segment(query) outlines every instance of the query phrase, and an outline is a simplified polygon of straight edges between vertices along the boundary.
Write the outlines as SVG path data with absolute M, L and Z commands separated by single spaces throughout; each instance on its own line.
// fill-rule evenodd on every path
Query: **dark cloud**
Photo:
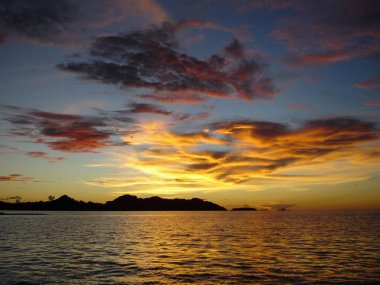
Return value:
M 244 55 L 244 49 L 242 45 L 238 40 L 234 40 L 231 44 L 224 48 L 224 51 L 225 53 L 234 57 L 240 57 Z
M 269 98 L 273 96 L 275 91 L 271 78 L 266 75 L 266 67 L 251 57 L 245 56 L 227 60 L 220 55 L 213 55 L 206 59 L 199 59 L 189 54 L 184 53 L 180 50 L 176 35 L 179 29 L 195 25 L 188 22 L 166 23 L 159 27 L 155 27 L 145 30 L 113 36 L 99 37 L 89 49 L 90 61 L 80 62 L 72 62 L 59 65 L 60 69 L 80 74 L 86 78 L 96 80 L 104 83 L 115 84 L 123 88 L 147 88 L 164 95 L 154 95 L 151 99 L 156 100 L 167 101 L 164 96 L 172 95 L 181 97 L 181 94 L 192 94 L 196 96 L 229 98 L 234 97 L 250 100 L 257 98 Z M 225 50 L 230 54 L 243 54 L 243 49 L 240 43 L 236 40 Z
M 270 122 L 264 121 L 258 121 L 243 120 L 239 121 L 218 122 L 213 124 L 211 128 L 218 131 L 222 130 L 227 131 L 228 134 L 237 134 L 243 131 L 247 131 L 248 129 L 250 135 L 264 140 L 279 137 L 277 136 L 288 134 L 290 131 L 286 125 L 279 123 Z
M 167 116 L 169 116 L 173 114 L 173 112 L 168 111 L 161 107 L 156 105 L 140 103 L 131 103 L 133 104 L 129 104 L 127 107 L 131 113 L 149 113 L 162 115 Z
M 121 22 L 127 26 L 148 23 L 161 23 L 168 18 L 166 14 L 154 0 L 143 0 L 139 1 L 129 0 L 100 0 L 94 1 L 56 0 L 52 1 L 48 0 L 2 0 L 0 3 L 0 34 L 8 36 L 20 38 L 40 44 L 46 44 L 76 46 L 80 45 L 86 42 L 85 37 L 94 30 L 101 28 L 106 27 L 116 22 Z
M 219 165 L 216 163 L 195 163 L 197 164 L 192 164 L 188 165 L 188 169 L 191 170 L 198 172 L 199 171 L 205 171 L 210 170 Z
M 318 144 L 321 143 L 322 145 L 334 147 L 340 147 L 349 146 L 356 143 L 374 140 L 379 137 L 378 133 L 378 129 L 374 123 L 362 121 L 354 118 L 346 117 L 340 118 L 335 118 L 320 120 L 314 120 L 307 122 L 300 132 L 307 133 L 315 133 L 318 137 Z
M 205 112 L 201 112 L 196 114 L 182 114 L 171 111 L 169 111 L 162 107 L 157 105 L 142 103 L 132 103 L 128 105 L 127 106 L 127 112 L 134 114 L 150 114 L 168 116 L 180 121 L 194 121 L 206 119 L 208 118 L 209 114 Z
M 287 210 L 295 206 L 295 204 L 263 204 L 265 205 L 261 205 L 257 208 L 264 210 L 273 210 L 280 211 Z
M 165 93 L 150 94 L 150 95 L 146 94 L 138 95 L 138 97 L 142 99 L 154 101 L 166 104 L 200 104 L 205 102 L 206 98 L 198 94 L 184 92 L 172 93 L 167 92 Z
M 59 34 L 65 33 L 65 31 L 78 16 L 76 7 L 71 3 L 65 0 L 55 0 L 57 1 L 41 0 L 30 1 L 24 0 L 2 0 L 0 3 L 0 30 L 5 34 L 16 36 L 20 36 L 36 40 L 36 41 L 53 42 Z

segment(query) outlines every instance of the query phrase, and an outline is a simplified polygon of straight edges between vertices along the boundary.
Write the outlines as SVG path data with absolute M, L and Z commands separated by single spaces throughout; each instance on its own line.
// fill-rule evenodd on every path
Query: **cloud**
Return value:
M 364 106 L 374 107 L 376 106 L 380 106 L 380 100 L 376 100 L 374 101 L 370 101 L 364 102 Z
M 250 190 L 260 190 L 272 186 L 283 187 L 291 182 L 307 187 L 307 185 L 321 183 L 330 184 L 369 179 L 370 170 L 378 166 L 369 145 L 379 145 L 379 133 L 375 124 L 350 117 L 339 117 L 307 121 L 296 127 L 282 123 L 246 120 L 222 121 L 204 125 L 204 129 L 191 132 L 185 132 L 173 129 L 166 123 L 162 121 L 141 122 L 140 132 L 125 138 L 129 143 L 128 152 L 115 154 L 115 159 L 120 161 L 119 167 L 127 169 L 123 177 L 101 178 L 85 183 L 106 187 L 141 187 L 149 185 L 145 180 L 156 181 L 151 187 L 181 191 L 181 187 L 192 187 L 193 190 L 230 189 L 236 185 L 241 189 Z
M 133 103 L 127 106 L 129 108 L 129 112 L 134 113 L 149 113 L 162 115 L 167 116 L 169 116 L 173 114 L 172 112 L 167 111 L 159 106 L 150 104 L 140 103 Z
M 284 62 L 289 65 L 294 66 L 300 66 L 321 65 L 330 63 L 334 63 L 336 62 L 349 60 L 352 56 L 352 54 L 347 52 L 343 53 L 329 52 L 325 52 L 323 53 L 319 53 L 300 55 L 291 56 L 285 59 Z
M 11 175 L 0 176 L 0 182 L 36 182 L 38 181 L 33 181 L 34 178 L 32 177 L 25 176 L 21 174 L 9 174 Z
M 238 40 L 234 40 L 232 43 L 224 48 L 224 52 L 228 55 L 235 57 L 241 57 L 243 56 L 245 51 L 242 45 Z
M 53 157 L 49 156 L 46 152 L 36 151 L 28 151 L 30 152 L 25 152 L 25 156 L 26 155 L 33 158 L 42 158 L 48 160 L 50 162 L 54 162 L 61 161 L 65 159 L 64 157 Z
M 207 27 L 211 24 L 185 21 L 174 23 L 167 22 L 160 26 L 154 26 L 149 29 L 114 36 L 98 37 L 89 50 L 90 61 L 74 62 L 57 65 L 60 69 L 80 74 L 85 78 L 119 86 L 126 89 L 136 89 L 143 88 L 151 90 L 155 94 L 150 99 L 163 102 L 171 100 L 166 96 L 173 95 L 172 101 L 178 103 L 193 99 L 198 101 L 203 97 L 236 98 L 248 100 L 260 98 L 271 98 L 276 93 L 271 78 L 267 75 L 266 66 L 249 56 L 236 56 L 231 56 L 232 50 L 239 48 L 242 55 L 244 51 L 240 43 L 236 39 L 227 49 L 226 56 L 214 54 L 205 59 L 200 59 L 181 51 L 176 37 L 178 30 L 196 25 Z M 149 96 L 143 96 L 146 100 Z
M 209 115 L 207 112 L 202 112 L 191 114 L 175 112 L 166 110 L 160 106 L 156 105 L 140 103 L 131 103 L 124 109 L 113 111 L 108 111 L 97 109 L 97 114 L 91 116 L 57 113 L 6 105 L 1 105 L 2 116 L 4 120 L 10 123 L 9 135 L 31 138 L 31 142 L 43 144 L 47 145 L 50 149 L 58 151 L 75 153 L 84 152 L 95 152 L 99 149 L 108 147 L 119 146 L 124 146 L 129 143 L 122 140 L 122 136 L 132 135 L 139 130 L 135 123 L 136 117 L 143 118 L 149 115 L 155 116 L 156 115 L 168 117 L 169 121 L 174 120 L 177 122 L 189 122 L 203 120 L 207 119 Z M 64 157 L 53 157 L 42 151 L 22 151 L 14 148 L 9 151 L 1 154 L 20 153 L 35 158 L 43 158 L 51 162 L 62 161 Z
M 380 8 L 380 2 L 375 0 L 366 0 L 362 1 L 348 0 L 326 1 L 313 1 L 291 0 L 282 1 L 278 0 L 270 1 L 263 0 L 261 1 L 245 1 L 238 8 L 243 12 L 252 9 L 288 10 L 280 19 L 277 24 L 277 28 L 271 33 L 273 37 L 284 42 L 292 53 L 286 62 L 291 65 L 300 66 L 326 64 L 348 60 L 352 58 L 371 55 L 380 52 Z
M 291 103 L 288 105 L 291 110 L 296 110 L 294 111 L 301 110 L 314 110 L 316 107 L 315 106 L 311 104 L 299 103 Z
M 86 42 L 84 39 L 97 30 L 111 25 L 115 23 L 120 23 L 127 27 L 156 23 L 160 23 L 168 19 L 166 12 L 153 0 L 143 0 L 139 1 L 127 0 L 100 0 L 94 1 L 84 0 L 80 1 L 68 0 L 37 0 L 33 1 L 23 0 L 3 0 L 0 4 L 0 33 L 8 36 L 20 38 L 36 43 L 62 46 L 77 46 L 79 41 Z
M 193 115 L 194 114 L 184 114 L 178 113 L 171 111 L 169 111 L 160 106 L 151 104 L 141 103 L 132 103 L 128 105 L 127 106 L 127 112 L 129 112 L 133 114 L 149 114 L 167 116 L 180 121 L 192 121 L 203 120 L 208 118 L 209 114 L 205 112 L 198 113 Z
M 277 211 L 282 210 L 287 210 L 295 206 L 295 204 L 264 204 L 259 206 L 260 209 L 273 210 Z
M 380 88 L 380 74 L 376 74 L 366 79 L 360 81 L 354 84 L 354 87 L 362 89 L 371 90 Z
M 2 151 L 1 150 L 0 155 L 19 155 L 19 154 L 27 156 L 33 158 L 39 158 L 44 159 L 50 162 L 56 162 L 61 161 L 65 159 L 64 157 L 54 157 L 49 155 L 48 153 L 40 151 L 23 151 L 20 149 L 15 147 L 4 145 L 0 145 L 0 149 L 4 149 L 8 151 Z
M 0 34 L 0 46 L 6 43 L 7 41 L 7 36 L 3 34 Z
M 20 203 L 22 199 L 22 197 L 17 195 L 16 196 L 12 196 L 3 198 L 0 198 L 0 201 L 6 201 L 15 200 L 15 203 Z
M 121 114 L 111 112 L 97 116 L 85 116 L 39 111 L 41 110 L 23 108 L 4 105 L 0 107 L 5 114 L 4 119 L 11 124 L 10 134 L 14 136 L 19 136 L 31 138 L 36 143 L 44 143 L 52 149 L 65 152 L 93 152 L 100 148 L 120 145 L 120 141 L 112 137 L 128 133 L 125 127 L 129 125 L 132 120 Z M 42 157 L 47 158 L 52 161 L 57 160 L 61 160 L 61 158 L 52 158 L 48 157 L 42 152 L 27 152 L 26 155 L 33 157 Z
M 201 104 L 206 102 L 206 98 L 201 95 L 189 92 L 168 92 L 162 93 L 158 92 L 155 94 L 142 94 L 137 96 L 138 98 L 162 103 L 167 104 L 184 104 L 188 105 L 197 104 Z

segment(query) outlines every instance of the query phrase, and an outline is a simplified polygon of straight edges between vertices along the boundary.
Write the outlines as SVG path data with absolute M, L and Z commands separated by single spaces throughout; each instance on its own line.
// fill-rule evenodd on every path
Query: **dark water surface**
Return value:
M 12 216 L 0 215 L 0 284 L 208 284 L 380 284 L 380 212 L 290 212 L 50 212 L 44 216 Z

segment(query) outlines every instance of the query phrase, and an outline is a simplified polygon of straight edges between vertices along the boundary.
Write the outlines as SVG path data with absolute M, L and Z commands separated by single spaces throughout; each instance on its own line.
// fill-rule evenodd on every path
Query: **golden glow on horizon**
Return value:
M 254 134 L 256 127 L 245 124 L 235 125 L 230 128 L 220 128 L 185 134 L 175 133 L 169 129 L 170 124 L 164 121 L 141 121 L 140 125 L 141 131 L 131 136 L 125 136 L 124 141 L 129 143 L 128 150 L 124 152 L 113 153 L 112 161 L 117 163 L 113 166 L 126 170 L 122 175 L 100 178 L 84 182 L 85 184 L 111 188 L 124 189 L 138 193 L 172 194 L 190 191 L 215 191 L 235 189 L 249 191 L 256 191 L 274 188 L 284 188 L 298 190 L 307 190 L 316 185 L 331 185 L 350 182 L 369 180 L 380 166 L 379 156 L 374 153 L 379 153 L 379 140 L 363 143 L 354 143 L 342 146 L 322 143 L 328 139 L 334 140 L 335 134 L 322 129 L 314 129 L 289 133 L 272 139 Z M 341 135 L 355 138 L 356 132 L 344 131 Z M 314 150 L 327 153 L 319 155 Z

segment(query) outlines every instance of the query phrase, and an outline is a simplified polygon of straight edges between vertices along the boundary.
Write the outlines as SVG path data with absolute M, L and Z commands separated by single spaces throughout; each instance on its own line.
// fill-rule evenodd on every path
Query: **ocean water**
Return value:
M 44 216 L 16 216 L 0 215 L 0 284 L 58 284 L 62 285 L 89 284 L 349 284 L 380 284 L 380 212 L 290 212 L 50 212 Z

